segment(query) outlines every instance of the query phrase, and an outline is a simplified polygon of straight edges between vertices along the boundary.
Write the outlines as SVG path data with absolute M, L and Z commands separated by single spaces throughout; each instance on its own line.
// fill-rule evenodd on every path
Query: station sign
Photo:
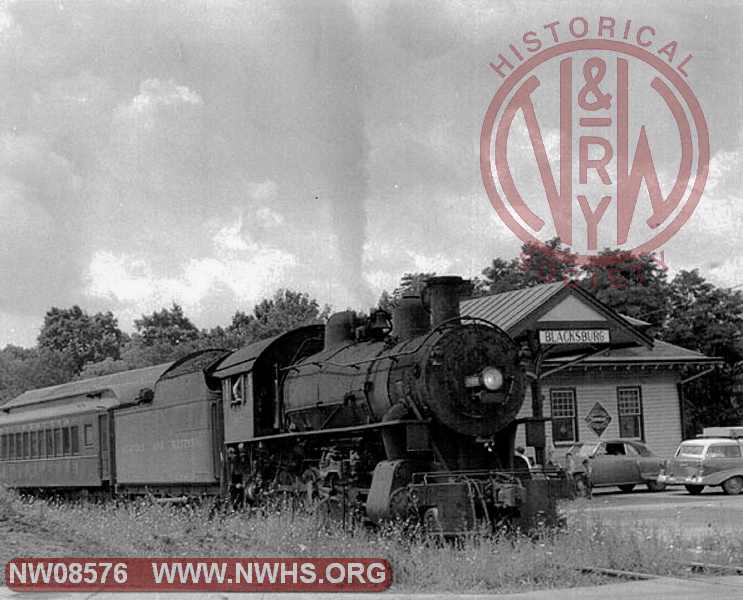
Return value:
M 559 329 L 557 330 L 539 330 L 539 341 L 543 344 L 610 344 L 610 333 L 609 329 Z

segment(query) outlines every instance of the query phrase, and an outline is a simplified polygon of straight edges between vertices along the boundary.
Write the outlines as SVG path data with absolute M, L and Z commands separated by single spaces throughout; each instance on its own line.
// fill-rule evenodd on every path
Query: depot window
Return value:
M 564 388 L 560 389 L 550 389 L 552 432 L 553 443 L 566 443 L 578 441 L 577 413 L 575 389 L 569 388 Z
M 621 387 L 617 388 L 617 400 L 620 438 L 629 438 L 644 439 L 644 434 L 641 391 L 639 385 L 631 387 Z

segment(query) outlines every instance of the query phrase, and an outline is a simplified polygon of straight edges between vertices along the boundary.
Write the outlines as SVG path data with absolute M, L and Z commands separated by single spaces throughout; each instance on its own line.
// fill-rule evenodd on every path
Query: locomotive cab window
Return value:
M 231 405 L 237 405 L 242 404 L 244 397 L 244 376 L 240 375 L 234 379 L 231 388 L 232 395 L 231 398 Z
M 248 373 L 234 376 L 224 381 L 224 392 L 226 396 L 230 398 L 230 407 L 234 408 L 239 407 L 251 399 L 252 374 Z

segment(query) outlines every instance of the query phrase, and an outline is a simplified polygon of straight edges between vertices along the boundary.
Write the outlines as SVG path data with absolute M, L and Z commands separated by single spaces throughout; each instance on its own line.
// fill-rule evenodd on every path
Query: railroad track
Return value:
M 689 572 L 694 574 L 719 575 L 743 575 L 743 566 L 729 565 L 723 565 L 711 563 L 705 563 L 693 561 L 687 562 L 683 561 L 676 564 L 689 570 Z M 633 580 L 647 580 L 670 576 L 634 571 L 621 570 L 599 567 L 587 566 L 576 568 L 583 573 L 592 573 L 615 578 Z

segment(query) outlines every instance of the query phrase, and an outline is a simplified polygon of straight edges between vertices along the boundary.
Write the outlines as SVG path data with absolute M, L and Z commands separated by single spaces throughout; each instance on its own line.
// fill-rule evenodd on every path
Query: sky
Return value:
M 695 268 L 719 286 L 743 283 L 741 179 L 743 171 L 743 60 L 743 3 L 616 3 L 538 2 L 350 1 L 74 2 L 6 2 L 0 14 L 0 344 L 34 345 L 46 309 L 77 304 L 89 312 L 113 311 L 123 329 L 131 332 L 133 319 L 176 301 L 199 328 L 227 325 L 236 310 L 247 310 L 281 286 L 306 292 L 337 309 L 367 309 L 406 272 L 424 271 L 475 276 L 495 257 L 516 257 L 521 243 L 497 216 L 484 190 L 479 163 L 480 133 L 485 112 L 501 81 L 488 64 L 528 30 L 581 15 L 593 24 L 601 14 L 656 27 L 658 40 L 678 40 L 679 54 L 692 54 L 687 76 L 708 121 L 711 149 L 710 175 L 701 203 L 685 227 L 662 248 L 670 271 Z M 514 154 L 514 171 L 535 162 L 526 150 Z M 672 169 L 675 153 L 658 154 L 659 173 Z

